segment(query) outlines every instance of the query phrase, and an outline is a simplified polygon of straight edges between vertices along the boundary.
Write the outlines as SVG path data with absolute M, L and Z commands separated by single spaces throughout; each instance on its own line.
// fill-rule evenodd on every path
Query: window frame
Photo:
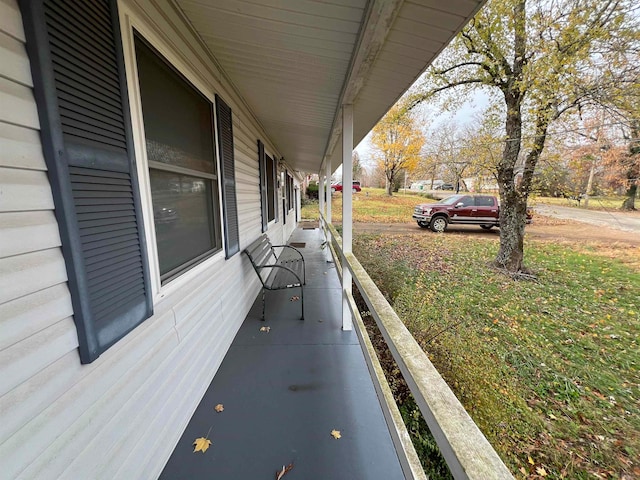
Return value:
M 215 104 L 215 90 L 205 83 L 170 45 L 168 39 L 159 34 L 142 19 L 138 18 L 126 5 L 120 9 L 120 20 L 131 115 L 132 120 L 135 157 L 140 186 L 143 217 L 148 250 L 151 281 L 151 291 L 154 304 L 180 288 L 217 262 L 225 259 L 226 248 L 223 221 L 223 206 L 220 157 Z M 217 248 L 199 255 L 180 267 L 162 276 L 160 270 L 157 239 L 155 229 L 149 169 L 154 162 L 148 160 L 146 145 L 135 45 L 136 34 L 161 57 L 164 61 L 211 104 L 213 153 L 216 170 L 215 189 L 212 193 L 214 220 L 213 228 L 216 236 L 220 236 Z M 184 170 L 175 173 L 188 174 Z
M 258 138 L 258 152 L 259 180 L 260 202 L 261 214 L 262 232 L 266 232 L 271 224 L 279 223 L 279 215 L 280 213 L 278 203 L 280 196 L 278 185 L 278 163 L 277 156 L 271 151 L 267 149 L 265 144 Z M 267 158 L 273 161 L 271 171 L 273 176 L 271 186 L 273 190 L 272 208 L 274 217 L 269 219 L 268 215 L 269 209 L 269 181 L 267 170 L 268 165 Z

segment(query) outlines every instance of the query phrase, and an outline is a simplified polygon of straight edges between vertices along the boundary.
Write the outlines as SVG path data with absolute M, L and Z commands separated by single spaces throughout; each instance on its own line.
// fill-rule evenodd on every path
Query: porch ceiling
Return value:
M 358 144 L 381 117 L 424 70 L 486 0 L 335 0 L 331 2 L 316 0 L 175 0 L 217 60 L 289 165 L 303 172 L 318 172 L 325 157 L 330 160 L 334 169 L 342 162 L 337 147 L 340 134 L 339 117 L 341 103 L 354 103 L 354 145 Z

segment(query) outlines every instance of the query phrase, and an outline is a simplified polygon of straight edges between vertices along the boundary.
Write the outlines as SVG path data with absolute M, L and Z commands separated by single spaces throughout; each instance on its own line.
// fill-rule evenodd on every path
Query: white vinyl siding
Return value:
M 245 255 L 237 254 L 227 261 L 220 257 L 212 258 L 155 299 L 154 315 L 89 365 L 80 365 L 64 260 L 38 131 L 39 125 L 20 15 L 16 0 L 0 0 L 0 189 L 0 319 L 0 462 L 3 478 L 63 479 L 157 478 L 225 354 L 259 290 L 259 284 Z M 180 15 L 168 3 L 140 0 L 141 4 L 154 26 L 144 25 L 158 37 L 168 37 L 185 67 L 207 91 L 218 93 L 233 110 L 236 172 L 241 251 L 261 233 L 256 139 L 269 140 L 231 86 L 221 81 L 222 76 Z M 293 228 L 293 220 L 288 218 L 285 232 L 280 221 L 268 231 L 275 243 L 282 243 Z M 122 17 L 139 9 L 124 1 L 121 5 Z

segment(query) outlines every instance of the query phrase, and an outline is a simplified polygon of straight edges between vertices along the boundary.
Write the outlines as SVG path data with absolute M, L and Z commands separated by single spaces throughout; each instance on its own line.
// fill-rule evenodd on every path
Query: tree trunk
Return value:
M 636 210 L 635 204 L 635 200 L 637 193 L 638 188 L 637 183 L 632 183 L 626 193 L 627 197 L 624 201 L 622 205 L 622 210 Z
M 394 175 L 389 176 L 386 176 L 386 193 L 388 196 L 392 196 L 393 195 L 393 191 L 394 185 L 393 186 Z
M 506 140 L 501 160 L 497 169 L 497 174 L 501 201 L 500 214 L 500 247 L 494 263 L 497 267 L 506 269 L 511 272 L 517 272 L 522 269 L 523 259 L 524 229 L 526 210 L 526 197 L 522 201 L 516 183 L 515 167 L 521 147 L 521 141 L 522 121 L 520 107 L 520 99 L 517 94 L 506 92 L 505 97 L 507 108 L 507 116 L 505 124 L 506 130 Z
M 526 219 L 526 210 L 527 194 L 522 195 L 522 191 L 528 192 L 529 174 L 525 169 L 525 189 L 521 188 L 522 178 L 516 179 L 516 165 L 521 148 L 522 138 L 522 114 L 521 109 L 524 93 L 522 82 L 523 64 L 526 54 L 526 0 L 520 0 L 514 6 L 514 59 L 512 76 L 502 88 L 505 100 L 506 112 L 505 129 L 506 139 L 502 156 L 497 169 L 497 175 L 501 200 L 500 217 L 500 247 L 494 263 L 498 267 L 513 272 L 522 271 L 524 252 L 524 227 Z
M 500 248 L 494 263 L 497 267 L 506 269 L 511 272 L 517 272 L 523 270 L 524 250 L 524 239 L 526 216 L 526 208 L 527 200 L 519 195 L 514 191 L 509 194 L 509 198 L 503 197 L 501 204 L 500 215 Z

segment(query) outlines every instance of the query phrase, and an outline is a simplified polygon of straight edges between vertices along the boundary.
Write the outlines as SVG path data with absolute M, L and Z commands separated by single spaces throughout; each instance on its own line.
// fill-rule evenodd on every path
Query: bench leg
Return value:
M 262 293 L 262 315 L 261 320 L 264 321 L 265 321 L 265 290 L 263 287 L 261 291 Z
M 301 316 L 300 320 L 304 320 L 304 303 L 303 292 L 303 288 L 304 287 L 300 286 L 300 294 L 301 312 Z

